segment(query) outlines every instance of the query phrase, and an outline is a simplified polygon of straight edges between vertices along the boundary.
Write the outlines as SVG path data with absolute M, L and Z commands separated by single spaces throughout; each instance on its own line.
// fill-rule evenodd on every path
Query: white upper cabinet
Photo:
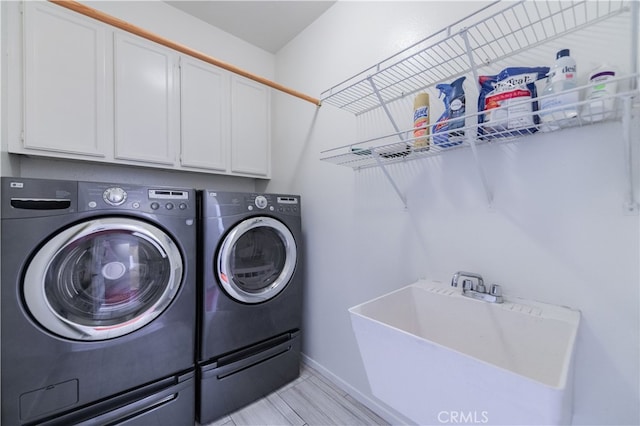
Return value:
M 108 151 L 109 135 L 106 119 L 107 104 L 105 67 L 106 55 L 105 43 L 107 27 L 59 7 L 40 2 L 24 2 L 24 128 L 23 143 L 25 149 L 39 150 L 87 156 L 104 157 Z
M 179 107 L 175 84 L 175 75 L 178 54 L 166 48 L 138 37 L 116 32 L 114 40 L 115 136 L 115 158 L 120 159 L 173 165 L 176 159 L 175 154 L 179 145 L 179 126 L 178 121 Z
M 229 102 L 230 74 L 226 71 L 198 60 L 185 57 L 180 57 L 181 147 L 181 162 L 182 166 L 214 171 L 227 172 L 229 167 L 229 145 L 230 141 L 229 110 Z
M 200 60 L 181 54 L 174 50 L 45 1 L 22 2 L 24 16 L 22 46 L 16 42 L 16 49 L 23 49 L 12 57 L 9 85 L 18 93 L 23 92 L 24 121 L 16 119 L 9 143 L 9 152 L 14 153 L 181 170 L 262 178 L 270 178 L 270 93 L 267 87 Z M 20 27 L 16 25 L 10 36 L 18 40 Z M 7 19 L 19 19 L 17 6 Z M 20 108 L 17 100 L 9 100 L 11 108 Z
M 231 167 L 232 172 L 266 177 L 270 177 L 270 90 L 265 86 L 242 77 L 234 75 L 231 81 L 231 144 L 232 148 Z

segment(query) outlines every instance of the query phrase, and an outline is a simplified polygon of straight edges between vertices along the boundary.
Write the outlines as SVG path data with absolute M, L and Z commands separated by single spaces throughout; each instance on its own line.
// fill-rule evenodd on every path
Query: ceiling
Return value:
M 207 1 L 175 0 L 166 3 L 267 51 L 275 54 L 279 50 L 336 2 L 325 0 L 317 1 L 296 0 L 276 1 L 221 1 L 215 0 Z

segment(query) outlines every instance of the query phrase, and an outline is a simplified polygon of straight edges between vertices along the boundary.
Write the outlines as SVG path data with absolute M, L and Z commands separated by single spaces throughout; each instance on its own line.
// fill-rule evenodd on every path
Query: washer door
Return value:
M 29 311 L 41 326 L 56 334 L 70 339 L 94 341 L 118 337 L 143 327 L 159 316 L 175 297 L 181 285 L 183 272 L 183 260 L 179 250 L 171 238 L 160 229 L 143 221 L 126 218 L 104 218 L 83 222 L 62 231 L 49 240 L 36 254 L 27 269 L 23 285 L 24 299 Z
M 255 217 L 243 221 L 234 227 L 225 238 L 219 250 L 217 260 L 219 280 L 225 291 L 233 298 L 239 301 L 253 304 L 263 302 L 274 297 L 283 290 L 289 282 L 295 270 L 297 257 L 297 248 L 295 240 L 290 230 L 281 222 L 269 217 Z

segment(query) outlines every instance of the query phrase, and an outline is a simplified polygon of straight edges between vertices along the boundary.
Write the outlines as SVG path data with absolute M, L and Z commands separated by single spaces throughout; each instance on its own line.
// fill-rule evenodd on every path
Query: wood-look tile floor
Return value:
M 276 426 L 287 425 L 310 426 L 349 425 L 386 425 L 390 424 L 337 387 L 319 373 L 303 363 L 301 367 L 300 377 L 273 393 L 240 410 L 204 426 Z

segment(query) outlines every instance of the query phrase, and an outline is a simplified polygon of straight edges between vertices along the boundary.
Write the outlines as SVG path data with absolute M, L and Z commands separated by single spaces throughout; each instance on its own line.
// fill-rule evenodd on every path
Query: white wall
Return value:
M 606 124 L 552 134 L 537 134 L 519 143 L 481 147 L 480 154 L 495 201 L 490 208 L 469 150 L 389 168 L 409 204 L 406 212 L 379 169 L 357 171 L 319 161 L 320 151 L 362 140 L 361 134 L 387 132 L 388 125 L 366 117 L 364 121 L 327 104 L 320 108 L 282 95 L 275 95 L 273 177 L 266 189 L 302 193 L 307 266 L 305 309 L 305 333 L 303 349 L 306 355 L 362 398 L 372 398 L 347 311 L 352 306 L 423 277 L 448 281 L 457 269 L 481 272 L 487 281 L 502 284 L 506 294 L 577 308 L 583 313 L 576 354 L 574 424 L 639 424 L 640 294 L 640 217 L 624 213 L 626 178 L 620 125 Z M 315 95 L 481 6 L 478 2 L 429 2 L 338 2 L 277 55 L 277 81 Z M 601 45 L 612 58 L 629 56 L 622 46 L 603 37 L 609 45 Z M 575 51 L 580 73 L 586 73 L 592 59 L 581 49 Z M 557 45 L 543 52 L 542 65 L 551 64 Z M 573 49 L 576 38 L 566 37 L 557 42 Z M 634 141 L 640 134 L 635 115 Z M 600 39 L 589 40 L 590 49 Z
M 17 167 L 17 162 L 11 159 L 6 154 L 8 142 L 7 113 L 9 104 L 7 94 L 8 90 L 7 71 L 8 68 L 7 51 L 9 29 L 7 9 L 10 2 L 0 2 L 0 52 L 3 52 L 0 56 L 0 176 L 12 175 Z
M 3 112 L 2 142 L 0 148 L 1 175 L 61 179 L 120 182 L 134 182 L 203 188 L 210 187 L 227 190 L 255 191 L 255 179 L 243 178 L 198 173 L 167 171 L 151 168 L 127 166 L 117 166 L 77 161 L 54 160 L 41 157 L 16 156 L 7 154 L 8 138 L 18 138 L 21 130 L 21 87 L 15 84 L 3 92 L 2 100 L 11 107 Z M 269 79 L 273 79 L 275 71 L 275 56 L 160 1 L 85 1 L 87 5 L 176 42 L 182 44 Z M 11 52 L 7 66 L 15 81 L 21 80 L 21 70 L 19 51 L 21 43 L 21 20 L 18 1 L 10 1 L 2 3 L 7 24 L 4 29 L 11 36 L 2 38 L 4 51 Z

